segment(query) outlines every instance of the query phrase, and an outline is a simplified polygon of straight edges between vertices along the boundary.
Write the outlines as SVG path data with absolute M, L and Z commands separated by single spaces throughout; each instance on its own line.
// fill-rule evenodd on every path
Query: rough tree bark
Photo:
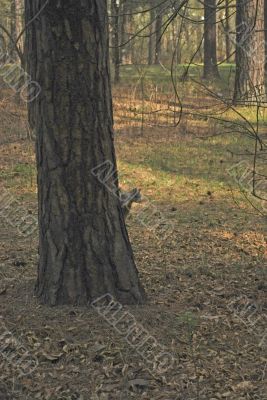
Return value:
M 206 79 L 218 78 L 219 76 L 218 68 L 217 63 L 217 40 L 216 33 L 217 29 L 216 22 L 216 12 L 217 0 L 204 0 L 204 70 L 203 77 Z
M 59 0 L 48 2 L 41 14 L 28 26 L 26 39 L 28 70 L 32 80 L 38 81 L 42 89 L 41 95 L 29 107 L 29 120 L 36 133 L 37 139 L 38 196 L 39 212 L 39 260 L 36 293 L 41 302 L 49 305 L 68 304 L 86 304 L 99 296 L 108 292 L 117 298 L 121 303 L 142 303 L 145 295 L 140 284 L 119 200 L 107 187 L 108 185 L 117 191 L 117 180 L 112 184 L 115 175 L 109 177 L 104 186 L 90 171 L 107 160 L 116 167 L 113 138 L 113 128 L 111 94 L 108 61 L 108 28 L 106 0 Z M 42 0 L 26 0 L 25 10 L 26 23 L 32 20 L 46 1 Z
M 264 23 L 264 0 L 237 0 L 236 35 L 236 72 L 234 96 L 234 103 L 242 102 L 251 103 L 261 101 L 265 99 L 265 81 L 264 76 L 265 72 L 264 68 L 265 60 L 265 46 Z

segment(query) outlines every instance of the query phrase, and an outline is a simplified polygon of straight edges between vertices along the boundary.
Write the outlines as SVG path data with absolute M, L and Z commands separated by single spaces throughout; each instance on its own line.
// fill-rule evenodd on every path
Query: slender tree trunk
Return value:
M 162 22 L 163 18 L 162 17 L 162 13 L 160 9 L 158 9 L 158 14 L 156 18 L 155 27 L 156 32 L 155 35 L 156 39 L 155 47 L 155 51 L 154 64 L 156 64 L 156 65 L 160 63 L 161 51 L 162 45 L 161 41 L 162 29 Z
M 155 45 L 154 41 L 155 35 L 154 37 L 155 25 L 153 21 L 154 21 L 155 15 L 154 10 L 151 10 L 150 13 L 150 25 L 148 43 L 148 65 L 152 65 L 153 63 L 153 56 L 155 53 L 155 49 L 154 51 Z
M 226 58 L 226 62 L 229 63 L 230 63 L 231 48 L 231 44 L 229 35 L 230 31 L 230 21 L 229 4 L 229 0 L 225 0 L 225 19 L 226 17 L 225 24 L 225 40 Z
M 267 1 L 265 0 L 264 3 L 264 20 L 265 38 L 265 76 L 265 85 L 267 89 Z
M 27 58 L 30 77 L 41 85 L 42 92 L 29 109 L 29 120 L 36 133 L 37 141 L 38 194 L 39 214 L 39 260 L 36 293 L 41 302 L 49 305 L 68 304 L 86 304 L 99 296 L 109 292 L 123 303 L 142 303 L 145 295 L 140 284 L 119 200 L 111 191 L 118 193 L 116 162 L 114 151 L 112 109 L 108 57 L 108 25 L 106 0 L 69 0 L 48 2 L 38 18 L 33 18 L 45 4 L 46 0 L 26 0 L 26 23 L 32 21 L 27 30 Z M 115 171 L 113 175 L 107 171 L 97 174 L 99 166 L 108 161 L 108 165 L 114 165 Z
M 210 79 L 219 77 L 217 62 L 217 40 L 216 17 L 216 10 L 217 0 L 204 0 L 204 72 L 203 77 L 206 79 Z
M 120 80 L 120 51 L 119 30 L 119 13 L 120 7 L 118 3 L 117 5 L 117 0 L 112 0 L 111 3 L 111 11 L 112 19 L 111 17 L 112 31 L 112 56 L 114 68 L 114 84 L 118 84 Z
M 10 7 L 10 17 L 11 15 L 10 24 L 10 32 L 12 39 L 12 41 L 10 41 L 10 52 L 9 50 L 10 58 L 15 62 L 18 56 L 14 45 L 15 40 L 16 42 L 17 34 L 17 21 L 16 4 L 16 0 L 11 0 Z
M 265 57 L 264 12 L 264 0 L 237 0 L 236 38 L 236 72 L 234 98 L 234 103 L 243 102 L 249 103 L 261 101 L 265 99 L 265 81 L 264 77 L 265 73 L 264 69 Z
M 24 0 L 15 0 L 16 6 L 16 36 L 18 37 L 23 30 L 25 25 L 24 4 Z M 21 35 L 19 40 L 17 44 L 19 48 L 21 54 L 19 56 L 22 68 L 25 69 L 25 60 L 24 53 L 25 43 L 24 45 L 25 39 L 25 35 Z
M 130 64 L 135 64 L 135 45 L 134 40 L 130 40 L 130 41 L 126 47 L 127 62 Z M 127 40 L 132 39 L 133 34 L 134 30 L 134 24 L 133 15 L 127 15 Z
M 125 30 L 127 23 L 126 7 L 125 0 L 121 0 L 120 3 L 120 8 L 119 27 L 120 47 L 120 64 L 123 64 L 125 60 L 126 49 L 127 45 L 124 44 L 127 42 L 127 36 Z

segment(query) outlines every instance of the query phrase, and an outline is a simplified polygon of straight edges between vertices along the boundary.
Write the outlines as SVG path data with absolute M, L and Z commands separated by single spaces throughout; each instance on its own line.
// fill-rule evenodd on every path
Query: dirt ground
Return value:
M 207 192 L 186 201 L 179 198 L 174 185 L 168 194 L 159 181 L 153 190 L 153 182 L 147 190 L 156 200 L 157 212 L 172 223 L 171 234 L 166 237 L 158 231 L 139 223 L 138 214 L 140 205 L 136 205 L 127 223 L 140 276 L 148 297 L 147 305 L 137 307 L 125 307 L 134 317 L 176 360 L 163 374 L 155 374 L 153 369 L 106 320 L 92 308 L 61 307 L 51 308 L 40 305 L 34 296 L 37 262 L 37 231 L 28 237 L 21 235 L 16 227 L 12 227 L 3 213 L 1 214 L 0 295 L 0 347 L 0 399 L 44 400 L 74 399 L 93 400 L 124 400 L 128 399 L 167 400 L 238 400 L 267 399 L 266 311 L 267 307 L 265 220 L 261 215 L 246 212 L 231 201 Z M 28 215 L 37 215 L 35 178 L 31 168 L 34 164 L 33 144 L 27 136 L 26 111 L 1 99 L 1 193 L 11 192 Z M 36 363 L 32 373 L 23 375 L 10 355 L 19 342 Z M 151 131 L 141 137 L 129 134 L 126 141 L 121 134 L 117 140 L 117 152 L 121 160 L 124 153 L 135 146 L 150 146 Z M 137 172 L 132 179 L 142 186 L 143 176 Z

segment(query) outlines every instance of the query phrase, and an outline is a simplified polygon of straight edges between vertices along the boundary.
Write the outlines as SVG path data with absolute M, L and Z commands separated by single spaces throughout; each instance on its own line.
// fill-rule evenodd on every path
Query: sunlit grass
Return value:
M 186 141 L 181 138 L 177 139 L 177 143 L 164 143 L 164 139 L 159 143 L 153 144 L 153 140 L 143 145 L 133 145 L 130 152 L 127 151 L 127 146 L 123 144 L 123 139 L 118 139 L 119 155 L 119 166 L 121 183 L 127 187 L 139 185 L 148 195 L 159 201 L 167 202 L 171 200 L 177 203 L 187 200 L 192 200 L 197 202 L 201 201 L 203 196 L 212 195 L 216 195 L 216 199 L 223 199 L 227 197 L 230 201 L 231 194 L 229 188 L 233 182 L 227 171 L 236 161 L 232 157 L 231 153 L 227 151 L 227 147 L 238 150 L 240 144 L 235 137 L 219 137 L 208 140 L 194 140 Z M 240 192 L 237 189 L 236 193 L 241 200 Z
M 225 113 L 216 115 L 226 120 L 222 123 L 214 120 L 211 116 L 223 107 L 223 103 L 208 96 L 206 91 L 193 81 L 182 82 L 177 79 L 177 90 L 183 101 L 183 111 L 181 123 L 176 127 L 172 126 L 178 121 L 180 107 L 177 104 L 170 77 L 170 72 L 159 66 L 135 66 L 130 65 L 121 68 L 122 80 L 120 85 L 113 88 L 114 102 L 115 129 L 117 133 L 116 142 L 120 182 L 123 187 L 140 187 L 145 195 L 160 204 L 189 204 L 193 208 L 200 205 L 204 201 L 219 201 L 226 212 L 232 199 L 232 192 L 245 209 L 251 209 L 240 192 L 239 188 L 226 171 L 239 160 L 249 159 L 248 154 L 253 151 L 254 146 L 253 129 L 256 129 L 256 110 L 252 107 L 234 109 L 230 107 Z M 3 166 L 0 178 L 4 185 L 20 192 L 36 194 L 36 175 L 33 146 L 25 146 L 6 150 L 12 154 L 12 161 Z M 232 80 L 233 65 L 221 65 L 220 70 L 221 79 L 214 82 L 205 82 L 206 86 L 216 92 L 228 86 L 230 74 Z M 190 78 L 198 77 L 201 84 L 202 66 L 191 66 L 190 71 Z M 260 130 L 266 129 L 266 116 L 262 110 L 259 116 Z M 20 121 L 14 120 L 14 129 L 19 132 L 21 128 Z M 182 65 L 177 68 L 177 77 L 181 75 L 186 66 Z M 7 130 L 8 120 L 4 126 Z
M 216 129 L 245 132 L 253 136 L 258 126 L 261 132 L 267 123 L 267 117 L 265 108 L 261 108 L 259 114 L 256 107 L 236 107 L 232 105 L 234 82 L 234 64 L 224 64 L 219 67 L 221 78 L 214 81 L 207 81 L 202 79 L 202 66 L 191 66 L 189 72 L 189 79 L 183 82 L 180 78 L 186 66 L 180 65 L 175 68 L 174 81 L 169 71 L 159 66 L 138 66 L 126 65 L 121 68 L 121 83 L 113 88 L 115 117 L 116 124 L 122 119 L 127 123 L 130 119 L 133 123 L 169 126 L 176 124 L 182 106 L 183 114 L 191 126 L 195 123 L 191 120 L 196 120 L 200 122 L 207 121 L 217 125 Z

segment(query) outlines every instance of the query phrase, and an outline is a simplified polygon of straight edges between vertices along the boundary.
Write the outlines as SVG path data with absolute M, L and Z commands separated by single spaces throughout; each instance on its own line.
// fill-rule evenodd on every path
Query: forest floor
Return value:
M 146 104 L 142 104 L 142 129 L 125 121 L 130 118 L 127 112 L 133 113 L 140 123 L 140 106 L 128 105 L 120 97 L 120 89 L 115 89 L 114 102 L 116 129 L 116 145 L 121 186 L 125 188 L 140 187 L 145 198 L 143 203 L 135 205 L 127 223 L 141 281 L 147 293 L 148 303 L 139 307 L 125 307 L 135 318 L 175 360 L 164 373 L 158 374 L 146 360 L 92 308 L 64 307 L 50 308 L 40 305 L 33 294 L 36 276 L 37 256 L 37 231 L 28 237 L 22 236 L 16 226 L 12 226 L 3 210 L 3 201 L 9 196 L 22 213 L 32 216 L 37 215 L 34 151 L 33 141 L 27 136 L 26 111 L 23 104 L 16 104 L 8 91 L 0 100 L 1 215 L 0 294 L 0 336 L 6 340 L 0 354 L 0 399 L 45 400 L 113 400 L 141 399 L 154 400 L 238 400 L 267 399 L 266 312 L 267 308 L 266 261 L 266 219 L 259 211 L 262 203 L 256 203 L 256 209 L 242 196 L 237 185 L 227 171 L 236 163 L 247 158 L 234 153 L 245 154 L 254 142 L 241 135 L 217 135 L 217 128 L 202 117 L 182 121 L 178 128 L 149 126 L 144 111 Z M 36 363 L 31 374 L 21 376 L 9 353 L 20 343 Z M 166 122 L 160 114 L 156 123 L 170 124 L 171 116 Z M 124 107 L 129 109 L 121 119 L 118 111 Z M 207 100 L 203 97 L 198 99 L 198 104 Z

